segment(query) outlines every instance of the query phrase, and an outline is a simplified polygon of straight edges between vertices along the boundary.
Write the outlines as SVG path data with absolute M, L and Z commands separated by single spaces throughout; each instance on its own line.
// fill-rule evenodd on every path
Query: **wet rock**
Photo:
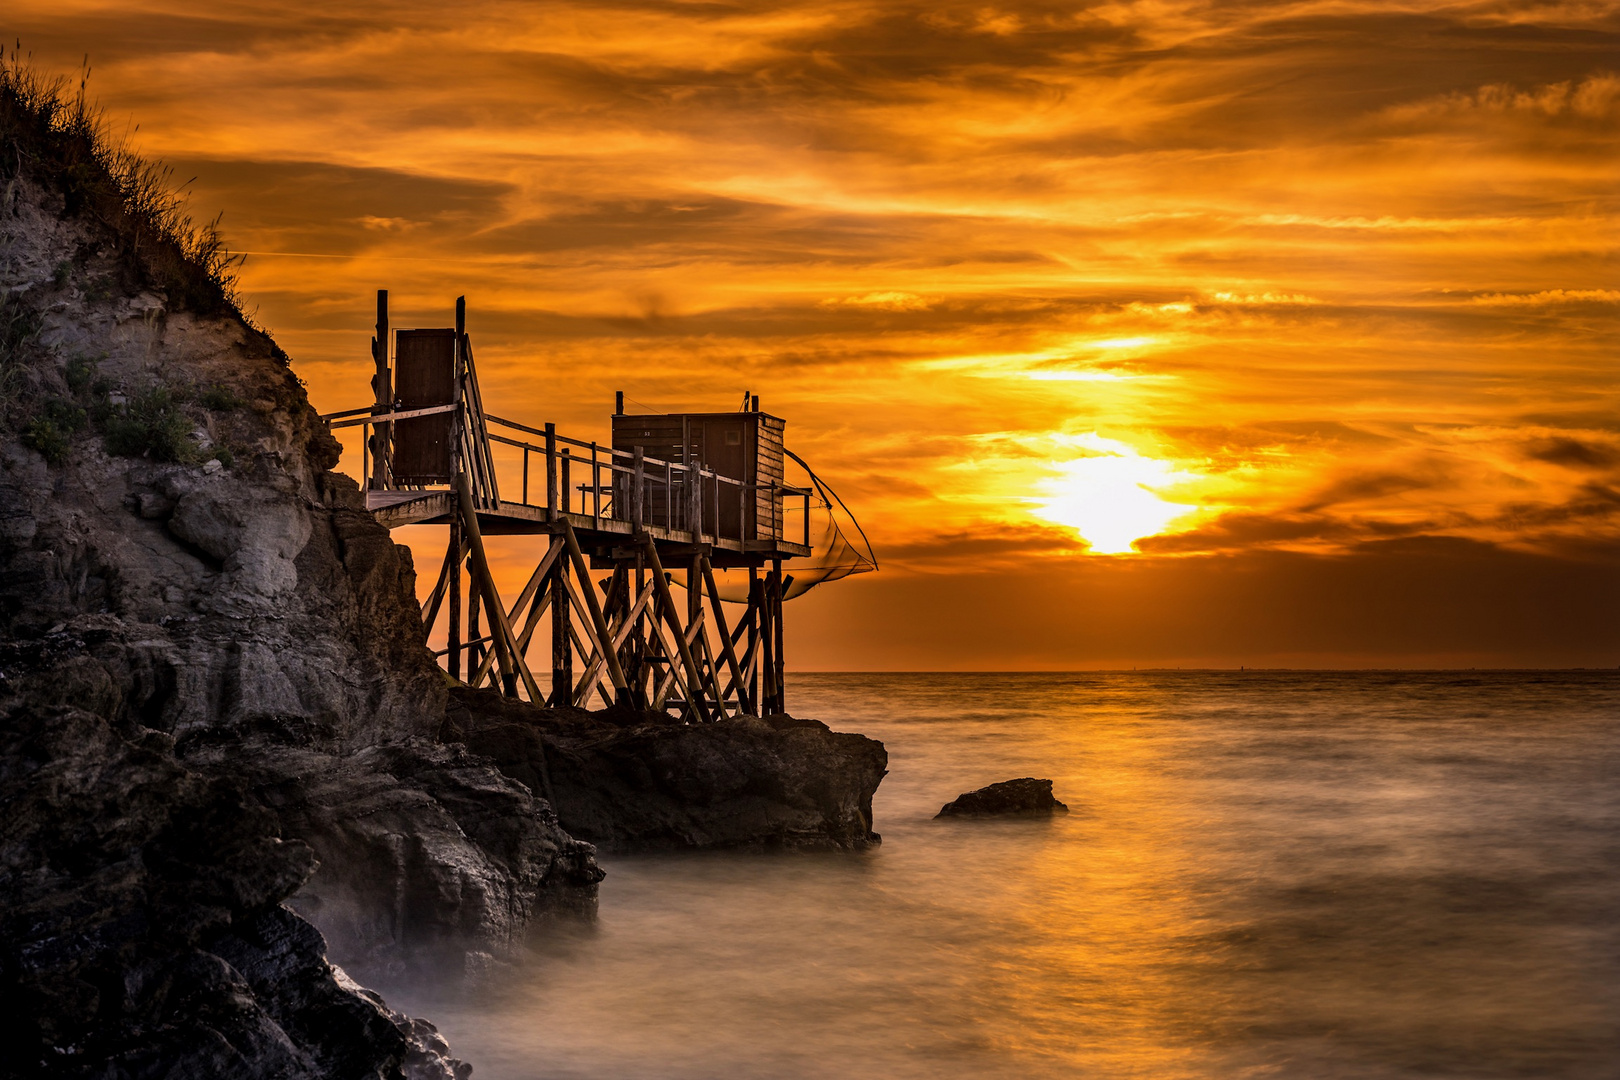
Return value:
M 316 1078 L 383 1076 L 406 1058 L 407 1041 L 373 1003 L 337 983 L 326 963 L 321 935 L 279 903 L 302 883 L 315 864 L 308 846 L 279 839 L 274 815 L 251 799 L 238 781 L 189 770 L 174 757 L 172 740 L 158 732 L 116 728 L 104 718 L 70 706 L 37 711 L 13 692 L 0 691 L 0 932 L 0 1038 L 5 1041 L 7 1075 L 64 1077 L 215 1076 Z
M 461 967 L 463 954 L 508 954 L 520 944 L 526 927 L 539 915 L 593 910 L 597 883 L 603 876 L 592 845 L 575 839 L 560 827 L 550 805 L 467 749 L 419 741 L 370 748 L 340 757 L 260 738 L 199 751 L 193 759 L 234 770 L 255 798 L 274 812 L 285 835 L 307 844 L 320 856 L 320 866 L 289 904 L 323 929 L 336 961 L 360 975 Z
M 961 795 L 951 802 L 944 805 L 936 817 L 1006 816 L 1022 817 L 1047 817 L 1056 812 L 1068 813 L 1068 807 L 1053 796 L 1053 781 L 1048 779 L 1020 778 L 996 783 Z
M 472 1065 L 450 1055 L 450 1048 L 434 1024 L 424 1019 L 411 1017 L 391 1009 L 380 995 L 355 983 L 342 969 L 334 967 L 333 973 L 338 985 L 372 1002 L 396 1028 L 406 1041 L 406 1051 L 402 1066 L 404 1080 L 468 1080 L 473 1071 Z
M 837 733 L 817 721 L 782 716 L 766 721 L 747 719 L 700 725 L 674 724 L 661 714 L 593 714 L 575 710 L 540 709 L 481 691 L 452 690 L 445 735 L 496 761 L 503 772 L 536 790 L 553 792 L 557 816 L 566 832 L 615 852 L 750 847 L 861 849 L 881 841 L 872 828 L 871 798 L 886 771 L 887 755 L 881 743 L 857 734 Z

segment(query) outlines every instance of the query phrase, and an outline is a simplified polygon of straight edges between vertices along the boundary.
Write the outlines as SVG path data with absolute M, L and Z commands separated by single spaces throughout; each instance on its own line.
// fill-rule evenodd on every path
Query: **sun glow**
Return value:
M 1170 501 L 1161 493 L 1169 487 L 1198 479 L 1166 462 L 1144 456 L 1127 444 L 1091 433 L 1075 438 L 1075 443 L 1091 452 L 1086 456 L 1054 464 L 1060 475 L 1047 482 L 1048 498 L 1036 511 L 1050 520 L 1076 529 L 1096 553 L 1110 554 L 1130 553 L 1135 540 L 1164 531 L 1172 522 L 1191 513 L 1195 507 Z

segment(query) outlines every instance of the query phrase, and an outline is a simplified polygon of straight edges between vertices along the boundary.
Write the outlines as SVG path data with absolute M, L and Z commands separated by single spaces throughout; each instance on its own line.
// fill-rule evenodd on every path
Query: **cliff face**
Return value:
M 24 177 L 13 181 L 0 227 L 4 286 L 13 305 L 31 311 L 39 322 L 36 335 L 14 362 L 32 383 L 33 400 L 61 410 L 108 411 L 104 426 L 140 424 L 139 407 L 165 418 L 147 424 L 148 445 L 130 457 L 108 453 L 109 439 L 89 429 L 74 433 L 56 461 L 9 438 L 0 459 L 0 543 L 5 544 L 8 572 L 0 585 L 0 619 L 14 637 L 38 639 L 54 628 L 86 618 L 101 632 L 102 662 L 112 662 L 124 690 L 128 709 L 181 741 L 250 726 L 293 728 L 335 750 L 408 734 L 432 736 L 445 692 L 419 637 L 410 560 L 366 512 L 349 479 L 330 473 L 339 449 L 309 407 L 302 388 L 269 339 L 227 312 L 210 317 L 166 309 L 166 299 L 137 287 L 120 257 L 90 221 L 59 217 L 56 199 Z M 166 443 L 162 424 L 180 425 L 180 439 Z M 116 661 L 106 659 L 109 642 L 121 652 Z
M 364 510 L 355 483 L 330 471 L 339 452 L 274 343 L 230 310 L 186 311 L 146 274 L 126 235 L 72 202 L 20 144 L 0 149 L 0 523 L 0 992 L 10 1070 L 58 1075 L 163 1075 L 178 1062 L 200 1075 L 315 1076 L 448 1075 L 452 1067 L 422 1024 L 392 1014 L 329 966 L 322 937 L 284 899 L 328 931 L 339 960 L 397 966 L 426 951 L 501 951 L 543 905 L 590 906 L 598 878 L 591 847 L 563 833 L 545 802 L 465 750 L 437 745 L 446 702 L 444 682 L 423 645 L 410 558 Z

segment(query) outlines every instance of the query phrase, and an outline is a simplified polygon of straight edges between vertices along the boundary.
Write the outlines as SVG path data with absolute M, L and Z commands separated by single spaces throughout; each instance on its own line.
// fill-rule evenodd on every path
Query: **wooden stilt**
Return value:
M 773 715 L 776 711 L 776 697 L 773 620 L 774 610 L 771 600 L 770 580 L 768 575 L 760 584 L 760 604 L 759 641 L 761 661 L 760 671 L 763 706 L 762 716 Z
M 731 685 L 735 687 L 741 712 L 753 715 L 754 711 L 734 649 L 732 639 L 725 618 L 722 603 L 709 560 L 700 556 L 699 569 L 710 600 L 710 610 L 714 617 L 723 656 L 727 663 L 731 678 Z
M 760 589 L 756 568 L 750 567 L 750 586 L 749 605 L 739 630 L 746 633 L 746 641 L 742 661 L 747 676 L 749 696 L 756 707 L 755 715 L 764 716 L 758 676 L 758 669 Z
M 785 696 L 785 644 L 784 624 L 782 608 L 784 591 L 781 559 L 773 560 L 771 574 L 772 592 L 774 644 L 773 657 L 776 665 L 774 673 L 775 697 L 774 712 L 786 713 Z
M 393 392 L 390 365 L 388 298 L 387 290 L 378 290 L 376 334 L 372 343 L 374 370 L 372 382 L 374 393 L 374 413 L 386 413 L 392 410 Z M 374 490 L 383 490 L 389 486 L 390 475 L 389 464 L 392 423 L 378 423 L 371 428 L 372 433 L 367 441 L 370 452 L 371 469 L 367 485 Z
M 563 547 L 559 544 L 549 548 L 517 599 L 507 613 L 508 624 L 514 626 L 518 617 L 527 606 L 529 613 L 524 628 L 518 639 L 517 649 L 526 659 L 528 646 L 539 619 L 549 605 L 549 596 L 545 587 L 551 568 Z M 479 685 L 494 661 L 494 653 L 486 653 L 475 675 L 467 681 L 474 685 Z
M 655 542 L 649 537 L 644 538 L 643 545 L 663 615 L 673 631 L 679 659 L 689 685 L 695 687 L 701 682 L 695 662 L 682 631 L 678 611 L 671 596 L 663 568 L 657 554 Z M 688 710 L 699 722 L 708 721 L 708 717 L 700 702 L 692 700 L 697 694 L 695 690 L 688 693 Z
M 635 616 L 635 626 L 632 632 L 631 645 L 632 663 L 635 670 L 633 682 L 634 695 L 633 702 L 637 708 L 648 708 L 649 701 L 646 691 L 647 668 L 646 661 L 648 656 L 645 628 L 647 615 L 645 611 Z M 644 553 L 638 547 L 635 556 L 635 572 L 636 596 L 641 596 L 647 585 Z
M 452 536 L 435 585 L 422 610 L 422 620 L 425 632 L 430 635 L 446 593 L 452 573 L 458 573 L 460 558 L 464 557 L 464 553 L 457 550 L 453 534 Z
M 776 647 L 771 655 L 776 663 L 774 678 L 776 685 L 776 712 L 787 712 L 787 666 L 782 629 L 782 559 L 772 559 L 771 564 L 771 628 L 776 634 Z
M 449 584 L 449 595 L 447 653 L 448 672 L 452 679 L 459 680 L 461 675 L 461 602 L 463 537 L 459 517 L 453 517 L 450 526 L 450 550 L 457 553 L 456 563 L 450 575 Z
M 584 593 L 590 618 L 590 629 L 600 646 L 611 639 L 583 556 L 571 523 L 564 518 L 562 522 L 562 534 L 568 549 L 568 555 L 573 564 Z M 627 689 L 627 684 L 615 650 L 603 646 L 604 658 L 615 690 L 621 694 Z
M 521 677 L 531 701 L 540 701 L 539 691 L 516 644 L 515 638 L 507 621 L 486 557 L 466 473 L 457 473 L 456 487 L 469 549 L 472 574 L 476 586 L 482 590 L 492 623 L 492 632 L 506 692 L 515 696 L 517 677 Z
M 481 591 L 474 587 L 467 599 L 467 664 L 469 673 L 479 666 L 483 655 L 483 647 L 477 643 L 482 636 L 480 626 Z M 469 684 L 476 685 L 473 679 L 469 679 Z
M 551 571 L 550 592 L 552 619 L 552 686 L 549 702 L 554 707 L 571 705 L 572 687 L 572 669 L 570 637 L 570 615 L 565 576 L 568 571 L 567 561 L 560 559 Z

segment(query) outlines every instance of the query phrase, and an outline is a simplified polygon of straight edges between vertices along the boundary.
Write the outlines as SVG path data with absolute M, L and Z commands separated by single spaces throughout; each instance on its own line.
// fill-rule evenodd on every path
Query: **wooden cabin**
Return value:
M 699 467 L 735 482 L 715 485 L 704 492 L 704 522 L 710 527 L 717 523 L 719 536 L 747 541 L 782 540 L 784 479 L 783 419 L 760 411 L 755 397 L 751 410 L 725 413 L 615 414 L 612 418 L 612 444 L 615 451 L 632 452 L 639 447 L 645 457 Z M 688 528 L 688 500 L 679 493 L 684 478 L 676 474 L 663 502 L 654 497 L 646 508 L 649 523 L 671 528 Z M 616 495 L 615 505 L 629 507 L 629 496 Z

